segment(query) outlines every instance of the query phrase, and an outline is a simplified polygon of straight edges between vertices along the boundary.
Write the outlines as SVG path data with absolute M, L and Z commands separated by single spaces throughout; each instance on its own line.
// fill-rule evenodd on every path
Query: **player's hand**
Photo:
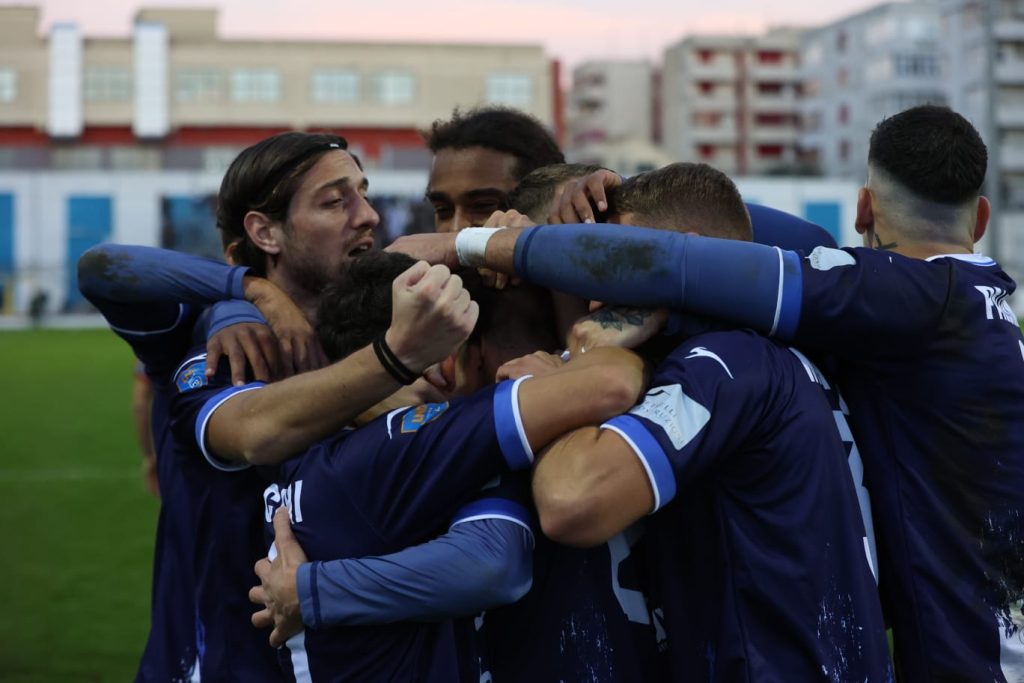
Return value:
M 404 253 L 417 259 L 435 265 L 444 265 L 453 270 L 459 270 L 460 266 L 455 248 L 455 232 L 449 233 L 436 233 L 407 235 L 399 237 L 388 246 L 383 251 Z
M 266 319 L 278 342 L 280 349 L 280 377 L 287 377 L 299 373 L 321 368 L 328 364 L 327 358 L 320 345 L 314 329 L 303 312 L 299 309 L 285 292 L 268 280 L 247 276 L 244 281 L 246 299 L 255 305 Z
M 571 356 L 575 356 L 588 350 L 600 347 L 636 348 L 651 338 L 663 328 L 668 317 L 668 311 L 664 309 L 655 310 L 627 307 L 604 306 L 577 321 L 569 332 L 568 346 Z
M 265 607 L 252 615 L 252 623 L 258 628 L 274 627 L 268 639 L 272 647 L 280 647 L 290 638 L 304 630 L 297 590 L 297 571 L 299 566 L 307 561 L 306 555 L 291 531 L 288 509 L 283 507 L 276 511 L 273 521 L 277 554 L 272 562 L 265 558 L 258 561 L 254 569 L 262 584 L 252 588 L 249 593 L 249 601 Z
M 266 325 L 259 323 L 240 323 L 222 328 L 207 341 L 206 377 L 211 377 L 215 374 L 222 356 L 227 356 L 230 364 L 232 385 L 245 385 L 248 367 L 252 369 L 253 378 L 259 381 L 271 381 L 281 376 L 281 361 L 277 339 Z
M 442 265 L 431 266 L 421 260 L 396 278 L 392 286 L 393 313 L 391 325 L 385 335 L 385 341 L 401 362 L 413 372 L 419 373 L 446 358 L 459 348 L 472 332 L 479 316 L 479 307 L 463 286 L 461 278 Z
M 527 375 L 540 376 L 548 374 L 563 367 L 565 363 L 560 355 L 539 351 L 507 362 L 497 369 L 496 381 L 502 381 L 508 379 L 514 380 Z
M 621 185 L 623 180 L 616 172 L 602 169 L 584 177 L 568 183 L 563 189 L 548 219 L 549 224 L 595 223 L 595 211 L 604 213 L 608 210 L 607 190 Z

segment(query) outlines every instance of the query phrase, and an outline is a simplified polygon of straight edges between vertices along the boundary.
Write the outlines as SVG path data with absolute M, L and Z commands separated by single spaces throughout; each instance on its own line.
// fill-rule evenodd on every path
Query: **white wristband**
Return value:
M 455 247 L 459 263 L 463 266 L 473 268 L 480 268 L 486 266 L 485 254 L 487 242 L 494 233 L 505 227 L 491 228 L 469 227 L 459 231 L 456 237 Z

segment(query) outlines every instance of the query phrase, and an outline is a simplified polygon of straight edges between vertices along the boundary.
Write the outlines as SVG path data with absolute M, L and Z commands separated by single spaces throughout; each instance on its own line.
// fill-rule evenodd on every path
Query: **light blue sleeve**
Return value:
M 303 620 L 307 627 L 316 628 L 344 625 L 382 624 L 403 621 L 429 621 L 474 614 L 486 609 L 515 602 L 528 592 L 532 582 L 533 535 L 524 524 L 501 518 L 483 518 L 458 523 L 447 533 L 426 543 L 385 556 L 346 559 L 302 564 L 298 570 L 297 585 Z

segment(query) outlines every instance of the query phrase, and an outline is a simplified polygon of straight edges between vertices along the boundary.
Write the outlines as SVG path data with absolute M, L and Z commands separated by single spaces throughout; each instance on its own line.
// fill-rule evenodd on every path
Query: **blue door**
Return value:
M 109 240 L 112 230 L 112 198 L 108 196 L 69 196 L 68 201 L 68 228 L 66 265 L 69 285 L 65 308 L 69 311 L 81 310 L 84 306 L 84 299 L 78 290 L 77 281 L 77 262 L 80 256 L 92 246 Z

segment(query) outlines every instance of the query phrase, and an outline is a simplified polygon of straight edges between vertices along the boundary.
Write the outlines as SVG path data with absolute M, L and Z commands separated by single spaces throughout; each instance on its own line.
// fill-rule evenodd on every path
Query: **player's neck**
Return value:
M 319 294 L 310 292 L 283 275 L 279 270 L 268 270 L 267 278 L 283 291 L 299 309 L 310 324 L 315 327 L 319 302 Z
M 897 232 L 879 226 L 867 236 L 865 246 L 881 250 L 890 251 L 910 258 L 925 259 L 936 256 L 950 254 L 973 254 L 973 245 L 967 243 L 921 240 L 915 240 Z

